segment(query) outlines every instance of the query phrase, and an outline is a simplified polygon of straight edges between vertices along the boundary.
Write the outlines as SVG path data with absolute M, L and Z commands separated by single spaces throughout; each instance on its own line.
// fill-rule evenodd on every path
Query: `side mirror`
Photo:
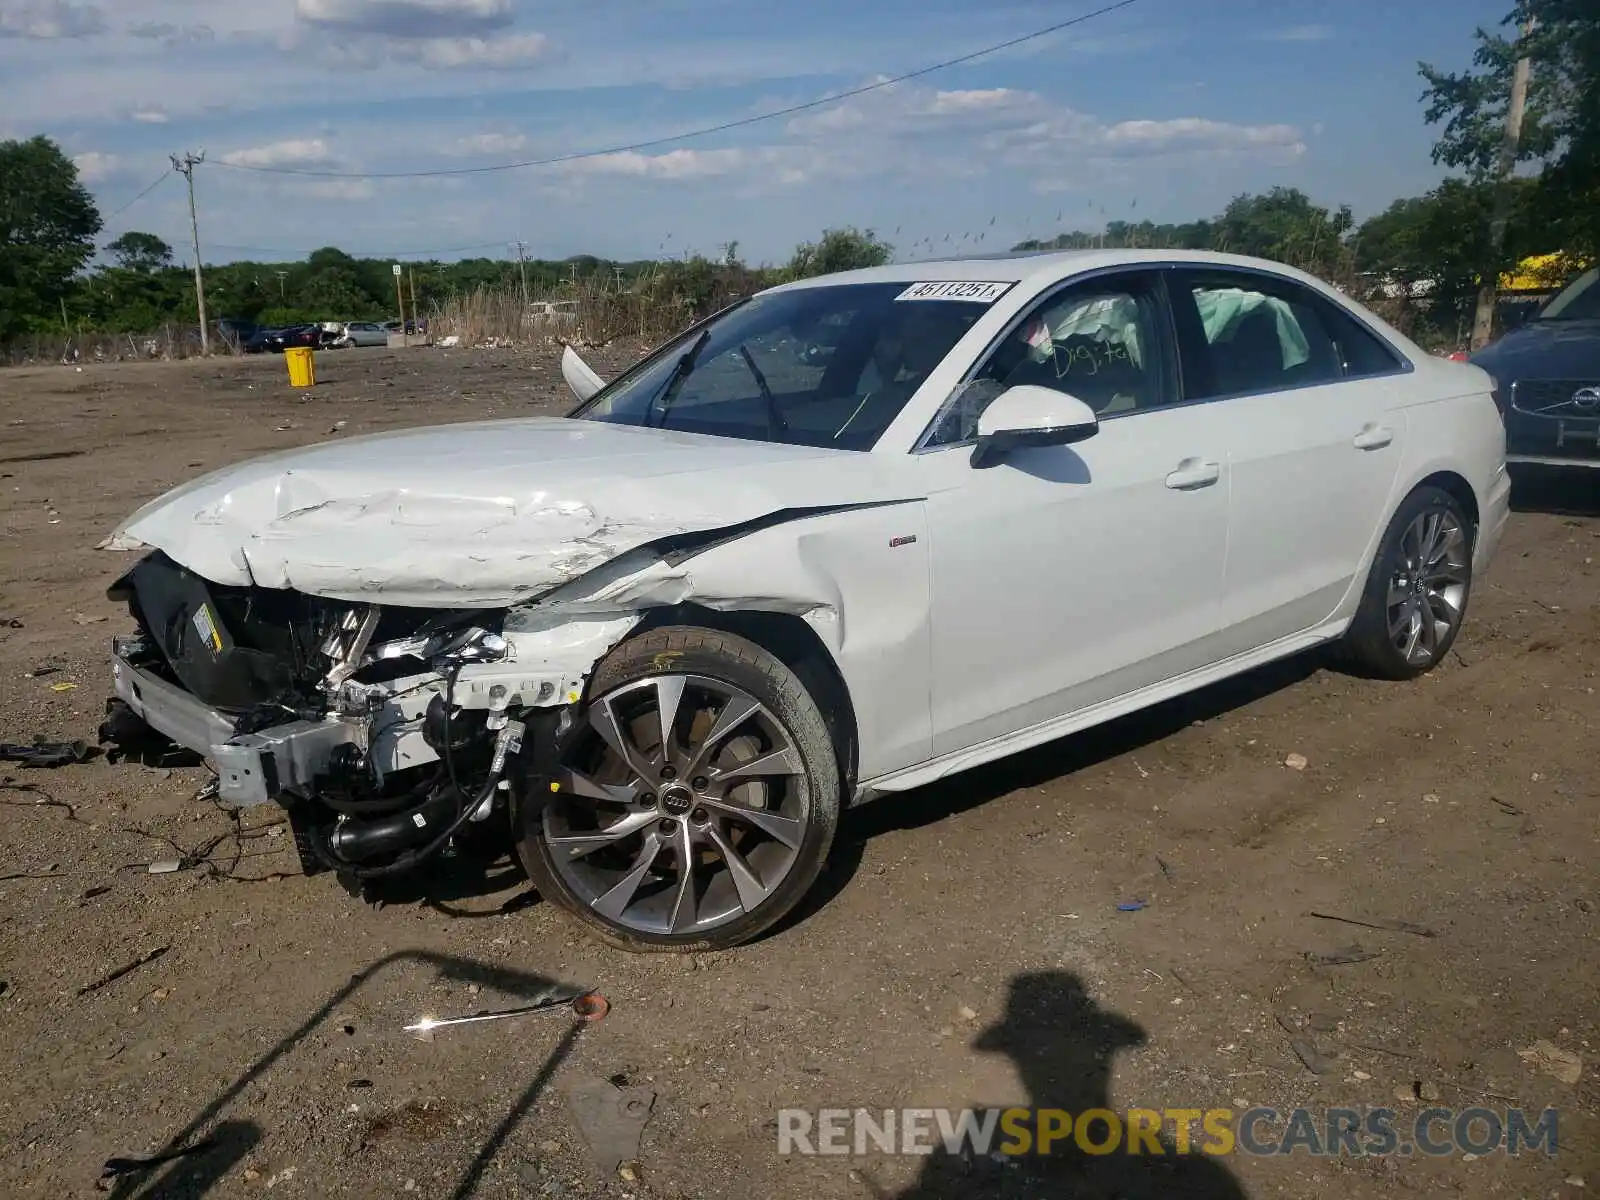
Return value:
M 1003 392 L 988 405 L 979 417 L 977 440 L 970 459 L 973 468 L 984 468 L 994 465 L 1008 452 L 1020 448 L 1067 445 L 1077 443 L 1095 435 L 1099 429 L 1098 417 L 1086 403 L 1068 394 L 1036 385 L 1018 385 Z
M 604 386 L 604 381 L 576 352 L 569 343 L 564 349 L 561 361 L 561 369 L 563 377 L 569 388 L 580 402 L 587 401 Z

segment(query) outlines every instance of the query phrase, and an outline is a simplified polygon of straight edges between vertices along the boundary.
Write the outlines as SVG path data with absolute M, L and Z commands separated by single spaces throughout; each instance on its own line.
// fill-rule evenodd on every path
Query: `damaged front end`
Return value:
M 410 869 L 445 847 L 469 822 L 485 821 L 533 789 L 542 794 L 559 781 L 556 745 L 593 663 L 639 619 L 636 613 L 551 621 L 524 609 L 421 609 L 331 600 L 290 590 L 214 584 L 154 550 L 117 581 L 107 595 L 127 604 L 138 632 L 112 639 L 115 692 L 101 739 L 127 743 L 153 732 L 200 756 L 216 771 L 218 800 L 237 807 L 277 802 L 289 811 L 306 872 L 333 869 L 360 880 Z

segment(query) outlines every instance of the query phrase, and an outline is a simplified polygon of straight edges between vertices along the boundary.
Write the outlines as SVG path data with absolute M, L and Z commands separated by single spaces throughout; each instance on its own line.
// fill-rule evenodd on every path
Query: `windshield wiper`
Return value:
M 756 382 L 765 405 L 768 421 L 768 435 L 775 440 L 779 431 L 786 435 L 789 431 L 788 423 L 765 377 L 745 344 L 741 342 L 739 351 Z
M 710 338 L 711 330 L 707 327 L 690 348 L 679 359 L 673 371 L 647 407 L 645 425 L 649 426 L 649 412 L 659 404 L 661 412 L 658 428 L 664 428 L 670 406 L 682 383 L 693 370 L 696 361 Z

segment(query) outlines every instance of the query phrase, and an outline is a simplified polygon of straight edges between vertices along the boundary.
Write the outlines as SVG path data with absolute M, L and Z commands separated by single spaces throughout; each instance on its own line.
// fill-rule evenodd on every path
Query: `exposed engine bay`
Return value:
M 277 803 L 288 809 L 307 873 L 332 868 L 356 880 L 405 871 L 440 851 L 469 822 L 485 822 L 534 787 L 547 791 L 556 776 L 555 744 L 583 687 L 583 670 L 638 618 L 562 622 L 548 629 L 518 610 L 440 610 L 352 604 L 285 590 L 211 583 L 156 550 L 139 561 L 107 593 L 127 604 L 139 632 L 113 640 L 116 691 L 101 738 L 113 742 L 155 732 L 210 759 L 218 775 L 217 796 L 230 805 Z M 555 656 L 585 667 L 562 669 Z M 576 655 L 551 653 L 559 648 L 581 648 Z

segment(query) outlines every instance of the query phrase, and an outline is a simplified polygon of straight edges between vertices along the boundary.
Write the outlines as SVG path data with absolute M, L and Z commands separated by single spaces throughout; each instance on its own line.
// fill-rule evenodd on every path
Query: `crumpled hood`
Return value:
M 867 453 L 756 442 L 553 417 L 454 424 L 364 436 L 276 453 L 207 474 L 148 503 L 123 522 L 104 544 L 110 548 L 154 547 L 213 583 L 294 589 L 335 599 L 428 607 L 501 607 L 560 585 L 627 551 L 668 536 L 716 530 L 792 510 L 917 499 L 907 464 Z

